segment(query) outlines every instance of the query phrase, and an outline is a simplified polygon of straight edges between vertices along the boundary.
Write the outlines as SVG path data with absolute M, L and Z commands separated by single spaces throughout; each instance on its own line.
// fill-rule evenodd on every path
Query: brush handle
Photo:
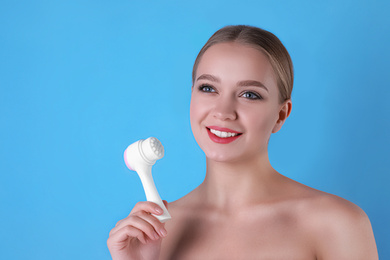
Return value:
M 171 219 L 171 217 L 169 213 L 161 199 L 154 182 L 151 171 L 151 165 L 143 165 L 136 170 L 139 176 L 143 186 L 145 193 L 147 201 L 153 202 L 159 205 L 163 210 L 163 214 L 161 215 L 157 215 L 151 214 L 154 216 L 158 219 L 163 223 Z

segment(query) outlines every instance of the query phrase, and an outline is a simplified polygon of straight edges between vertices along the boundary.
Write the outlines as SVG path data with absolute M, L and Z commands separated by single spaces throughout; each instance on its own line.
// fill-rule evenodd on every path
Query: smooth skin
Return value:
M 138 202 L 126 218 L 117 222 L 116 226 L 110 231 L 109 238 L 107 244 L 113 259 L 159 259 L 160 250 L 162 239 L 168 234 L 163 223 L 150 214 L 162 215 L 163 211 L 157 204 L 145 201 L 147 202 Z M 168 208 L 168 203 L 163 201 L 166 207 Z
M 206 155 L 206 176 L 203 183 L 183 198 L 169 204 L 169 211 L 173 219 L 162 225 L 151 213 L 156 214 L 156 205 L 147 201 L 138 203 L 127 218 L 119 222 L 111 232 L 108 241 L 108 246 L 114 260 L 131 259 L 269 259 L 365 260 L 378 259 L 375 241 L 370 222 L 366 214 L 356 205 L 339 197 L 307 187 L 280 174 L 270 164 L 267 148 L 270 135 L 280 130 L 291 111 L 292 104 L 290 100 L 281 103 L 273 69 L 265 54 L 251 46 L 238 43 L 219 43 L 209 48 L 204 54 L 199 64 L 192 92 L 190 112 L 192 130 L 196 140 Z M 237 139 L 229 143 L 217 143 L 209 137 L 208 128 L 216 126 L 231 129 L 241 134 Z

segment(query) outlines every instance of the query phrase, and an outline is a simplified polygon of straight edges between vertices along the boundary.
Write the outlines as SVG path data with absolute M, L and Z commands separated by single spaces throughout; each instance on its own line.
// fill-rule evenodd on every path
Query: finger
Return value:
M 147 212 L 151 214 L 161 215 L 163 213 L 163 209 L 157 204 L 152 202 L 147 201 L 143 201 L 137 203 L 132 210 L 129 215 L 130 215 L 133 213 L 140 212 L 138 211 L 143 211 Z
M 149 213 L 144 212 L 140 211 L 142 212 L 135 213 L 132 215 L 118 222 L 118 224 L 110 231 L 110 235 L 111 234 L 115 232 L 121 228 L 128 225 L 133 226 L 138 226 L 140 225 L 135 225 L 134 221 L 139 221 L 139 217 L 149 223 L 157 234 L 161 237 L 165 237 L 167 233 L 166 228 L 165 230 L 165 225 L 159 221 L 156 217 L 149 214 Z
M 156 217 L 145 212 L 142 212 L 138 213 L 140 217 L 146 221 L 151 225 L 152 225 L 154 229 L 161 237 L 165 237 L 167 233 L 166 228 L 165 230 L 165 225 L 159 221 Z
M 131 211 L 128 216 L 132 215 L 139 212 L 144 211 L 150 214 L 161 215 L 163 212 L 162 208 L 157 204 L 152 202 L 146 201 L 141 201 L 143 202 L 138 202 Z M 115 227 L 121 224 L 126 218 L 121 220 L 120 220 L 116 223 Z
M 127 225 L 133 225 L 132 221 L 135 219 L 130 217 L 134 216 L 138 216 L 145 219 L 146 221 L 150 223 L 158 234 L 162 237 L 166 236 L 166 231 L 163 224 L 154 216 L 150 215 L 152 214 L 156 215 L 160 215 L 164 212 L 163 211 L 159 205 L 155 203 L 147 201 L 141 201 L 143 202 L 138 202 L 130 213 L 128 217 L 117 222 L 115 226 L 110 232 L 110 234 L 111 234 L 115 232 L 119 229 Z
M 160 236 L 149 222 L 145 220 L 141 217 L 133 215 L 134 216 L 130 216 L 124 221 L 120 224 L 112 229 L 109 236 L 113 235 L 123 229 L 127 229 L 129 227 L 135 228 L 139 230 L 148 236 L 151 240 L 155 240 L 160 238 Z
M 121 247 L 121 245 L 123 245 L 129 242 L 129 239 L 136 238 L 143 244 L 147 243 L 145 235 L 142 231 L 134 227 L 130 226 L 126 226 L 126 227 L 120 229 L 116 232 L 110 235 L 107 241 L 107 244 L 109 248 L 117 246 Z

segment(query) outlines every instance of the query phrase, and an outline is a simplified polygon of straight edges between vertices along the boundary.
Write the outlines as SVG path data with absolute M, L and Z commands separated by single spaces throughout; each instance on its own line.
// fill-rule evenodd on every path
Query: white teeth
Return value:
M 226 138 L 235 136 L 239 135 L 237 133 L 225 132 L 212 129 L 210 129 L 210 132 L 217 136 L 222 138 Z

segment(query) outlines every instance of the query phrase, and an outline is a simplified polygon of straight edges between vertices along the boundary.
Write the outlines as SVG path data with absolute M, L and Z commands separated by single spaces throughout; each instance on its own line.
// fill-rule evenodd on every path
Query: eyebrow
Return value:
M 268 90 L 266 86 L 262 83 L 258 81 L 252 80 L 244 80 L 246 81 L 241 81 L 236 85 L 240 86 L 244 86 L 242 87 L 248 86 L 252 86 L 259 87 L 265 89 L 268 93 Z
M 237 85 L 241 87 L 252 86 L 259 87 L 265 89 L 268 93 L 268 90 L 263 83 L 260 82 L 255 80 L 246 80 L 242 81 L 239 81 Z M 201 80 L 208 80 L 213 82 L 220 83 L 221 82 L 219 78 L 215 76 L 208 74 L 203 74 L 197 78 L 196 81 Z
M 202 74 L 202 75 L 198 77 L 196 81 L 201 80 L 207 80 L 215 82 L 220 83 L 220 79 L 219 78 L 209 74 Z

